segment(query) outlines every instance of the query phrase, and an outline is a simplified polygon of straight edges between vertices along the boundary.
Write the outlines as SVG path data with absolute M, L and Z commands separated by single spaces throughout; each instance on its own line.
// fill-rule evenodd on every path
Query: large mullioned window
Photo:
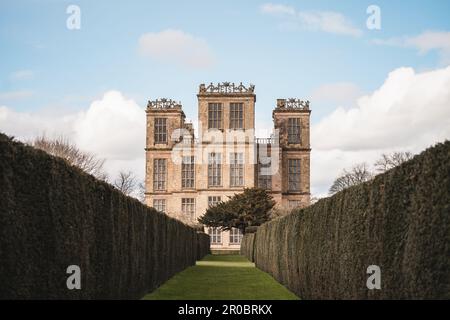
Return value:
M 288 187 L 289 191 L 300 191 L 300 173 L 301 175 L 300 159 L 288 159 Z
M 211 241 L 211 244 L 221 244 L 222 242 L 222 233 L 219 228 L 209 228 L 208 233 L 210 237 Z
M 194 188 L 195 182 L 195 171 L 194 156 L 184 156 L 182 159 L 182 166 L 181 170 L 182 178 L 182 188 Z
M 222 104 L 220 103 L 209 103 L 208 106 L 208 128 L 211 129 L 222 129 Z
M 195 198 L 182 198 L 182 211 L 183 215 L 189 219 L 194 220 L 195 216 Z
M 265 173 L 269 173 L 263 168 L 268 168 L 272 167 L 270 162 L 266 164 L 259 163 L 258 166 L 258 187 L 265 190 L 271 190 L 272 188 L 272 175 L 270 174 L 262 174 Z
M 166 180 L 167 164 L 167 160 L 165 159 L 154 159 L 153 181 L 153 189 L 156 191 L 165 191 L 166 189 Z
M 157 211 L 164 212 L 165 214 L 166 210 L 166 200 L 164 199 L 154 199 L 153 202 L 153 206 Z
M 244 168 L 243 153 L 230 153 L 230 185 L 233 187 L 239 186 L 243 186 L 244 184 Z
M 166 144 L 167 142 L 167 131 L 166 118 L 155 118 L 154 121 L 154 143 L 157 144 Z
M 229 236 L 230 236 L 229 240 L 230 244 L 240 244 L 243 236 L 243 234 L 241 230 L 236 228 L 232 228 L 230 231 Z
M 208 158 L 208 185 L 211 186 L 221 186 L 222 184 L 222 178 L 221 180 L 222 172 L 221 153 L 209 153 Z
M 293 144 L 300 144 L 300 118 L 289 118 L 288 121 L 288 143 Z
M 230 129 L 243 129 L 243 103 L 230 103 Z
M 221 202 L 221 196 L 209 196 L 208 199 L 208 207 L 212 207 L 216 205 Z

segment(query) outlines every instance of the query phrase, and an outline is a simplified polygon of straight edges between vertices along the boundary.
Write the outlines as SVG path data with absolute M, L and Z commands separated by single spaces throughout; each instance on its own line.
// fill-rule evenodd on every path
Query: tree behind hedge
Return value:
M 218 204 L 207 209 L 206 213 L 199 220 L 199 222 L 207 226 L 221 229 L 222 230 L 230 230 L 234 228 L 240 229 L 244 234 L 246 228 L 249 226 L 258 226 L 270 220 L 271 218 L 271 210 L 274 206 L 275 202 L 272 197 L 265 190 L 257 188 L 246 188 L 242 193 L 236 194 L 227 201 L 218 203 Z

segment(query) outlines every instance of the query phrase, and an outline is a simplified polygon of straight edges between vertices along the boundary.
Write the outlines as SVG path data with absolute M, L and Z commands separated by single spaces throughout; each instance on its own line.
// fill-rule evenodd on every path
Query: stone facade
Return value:
M 246 188 L 258 186 L 266 188 L 276 201 L 279 209 L 289 209 L 310 205 L 310 116 L 309 103 L 295 99 L 278 99 L 277 104 L 273 111 L 274 133 L 270 138 L 257 139 L 254 134 L 256 97 L 253 86 L 236 85 L 228 83 L 215 85 L 200 85 L 198 95 L 198 137 L 194 136 L 192 124 L 185 122 L 185 116 L 180 103 L 165 99 L 150 101 L 147 108 L 146 171 L 146 203 L 182 220 L 195 223 L 208 207 L 216 201 L 223 201 Z M 238 250 L 240 245 L 240 236 L 236 230 L 231 233 L 209 230 L 212 234 L 212 250 Z

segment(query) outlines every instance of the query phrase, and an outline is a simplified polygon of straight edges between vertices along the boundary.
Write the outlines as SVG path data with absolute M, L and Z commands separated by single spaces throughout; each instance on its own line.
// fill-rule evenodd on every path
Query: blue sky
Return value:
M 360 161 L 372 161 L 383 152 L 405 149 L 417 152 L 434 143 L 450 136 L 450 1 L 442 0 L 430 1 L 207 1 L 112 1 L 2 0 L 0 6 L 0 130 L 25 139 L 40 132 L 71 129 L 77 143 L 90 151 L 99 152 L 108 159 L 113 173 L 123 167 L 131 166 L 143 177 L 145 117 L 142 110 L 148 99 L 166 97 L 181 101 L 187 117 L 195 120 L 197 116 L 196 94 L 200 83 L 230 81 L 256 85 L 256 125 L 260 128 L 271 127 L 271 113 L 277 98 L 294 97 L 311 100 L 312 118 L 312 193 L 324 194 L 331 181 L 342 169 Z M 81 30 L 69 30 L 66 26 L 67 6 L 78 5 L 81 11 Z M 366 26 L 368 5 L 377 5 L 381 11 L 381 30 L 369 30 Z M 117 133 L 118 127 L 139 128 L 119 143 L 111 144 L 111 135 Z M 129 151 L 129 145 L 136 145 L 135 150 Z M 101 119 L 110 112 L 108 120 Z M 101 121 L 109 121 L 101 127 Z
M 148 98 L 167 97 L 182 101 L 189 117 L 196 117 L 196 90 L 200 82 L 221 81 L 250 82 L 256 84 L 258 119 L 267 119 L 277 97 L 309 97 L 315 88 L 327 83 L 344 82 L 356 83 L 363 91 L 371 91 L 381 84 L 390 70 L 403 66 L 409 66 L 419 69 L 428 69 L 437 66 L 435 51 L 419 57 L 417 50 L 395 47 L 378 46 L 371 43 L 371 39 L 415 35 L 427 30 L 450 30 L 450 1 L 444 1 L 302 1 L 285 1 L 280 4 L 307 11 L 333 11 L 342 13 L 355 27 L 364 31 L 360 38 L 317 31 L 302 31 L 284 30 L 278 26 L 285 19 L 262 13 L 260 7 L 267 2 L 259 1 L 70 1 L 40 0 L 36 1 L 2 1 L 0 5 L 0 42 L 1 46 L 0 75 L 0 92 L 31 91 L 30 98 L 3 102 L 18 110 L 38 109 L 52 106 L 64 108 L 84 108 L 92 99 L 107 90 L 116 89 L 133 98 L 142 106 Z M 213 52 L 216 62 L 211 68 L 199 70 L 171 65 L 140 56 L 137 51 L 139 37 L 148 32 L 159 32 L 166 29 L 177 29 L 204 39 Z M 382 28 L 379 32 L 366 29 L 366 9 L 371 3 L 381 7 Z M 77 4 L 81 9 L 81 30 L 66 29 L 66 9 L 69 4 Z M 317 121 L 334 106 L 317 105 L 312 100 L 313 121 Z M 14 82 L 9 75 L 19 70 L 32 70 L 32 79 Z

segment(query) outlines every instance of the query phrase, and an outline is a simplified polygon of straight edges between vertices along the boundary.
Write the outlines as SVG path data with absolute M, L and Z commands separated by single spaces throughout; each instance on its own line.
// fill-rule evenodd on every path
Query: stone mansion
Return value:
M 272 136 L 265 138 L 255 138 L 255 108 L 256 98 L 254 86 L 236 85 L 232 83 L 219 83 L 221 84 L 200 85 L 198 95 L 198 137 L 194 134 L 193 124 L 185 122 L 185 116 L 181 104 L 169 99 L 159 99 L 148 102 L 147 111 L 146 162 L 146 203 L 160 211 L 183 220 L 195 222 L 205 212 L 208 207 L 222 201 L 246 188 L 259 187 L 267 190 L 273 197 L 280 209 L 289 209 L 310 205 L 310 115 L 309 102 L 296 99 L 277 99 L 272 114 L 274 124 Z M 239 230 L 225 231 L 209 228 L 207 230 L 211 237 L 211 250 L 239 250 L 242 235 Z

